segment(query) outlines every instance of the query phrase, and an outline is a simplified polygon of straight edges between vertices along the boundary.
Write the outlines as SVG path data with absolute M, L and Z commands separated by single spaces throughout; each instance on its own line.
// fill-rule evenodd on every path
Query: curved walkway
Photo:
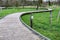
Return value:
M 8 15 L 2 19 L 0 21 L 0 40 L 42 40 L 38 37 L 40 36 L 38 36 L 31 31 L 26 27 L 24 27 L 26 26 L 22 24 L 19 18 L 24 12 L 20 12 L 22 13 L 16 13 Z

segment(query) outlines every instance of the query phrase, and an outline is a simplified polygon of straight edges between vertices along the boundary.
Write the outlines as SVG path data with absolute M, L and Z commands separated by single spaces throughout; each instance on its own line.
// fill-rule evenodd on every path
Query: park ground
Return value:
M 51 39 L 52 40 L 60 40 L 60 23 L 57 22 L 57 16 L 60 9 L 58 6 L 57 8 L 53 8 L 52 17 L 53 15 L 52 20 L 52 26 L 50 26 L 49 20 L 49 16 L 50 16 L 49 12 L 40 13 L 34 14 L 32 15 L 34 16 L 33 23 L 33 29 L 37 31 L 47 37 Z M 27 8 L 21 9 L 23 8 L 17 9 L 18 8 L 15 8 L 11 9 L 3 9 L 0 13 L 0 18 L 2 18 L 9 14 L 15 13 L 18 12 L 23 12 L 35 10 L 34 8 L 30 9 L 32 8 L 29 8 L 25 9 Z M 30 25 L 30 15 L 29 14 L 27 15 L 22 16 L 22 20 L 27 24 Z M 60 21 L 59 20 L 59 22 L 60 22 Z

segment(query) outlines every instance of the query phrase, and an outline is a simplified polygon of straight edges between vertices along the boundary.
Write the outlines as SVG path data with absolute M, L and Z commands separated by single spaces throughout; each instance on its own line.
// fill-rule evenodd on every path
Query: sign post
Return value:
M 33 14 L 31 12 L 30 19 L 30 27 L 33 28 Z
M 50 26 L 52 26 L 52 11 L 50 11 Z M 49 9 L 47 10 L 51 10 L 53 9 Z
M 60 14 L 60 10 L 57 17 L 57 23 L 59 23 Z

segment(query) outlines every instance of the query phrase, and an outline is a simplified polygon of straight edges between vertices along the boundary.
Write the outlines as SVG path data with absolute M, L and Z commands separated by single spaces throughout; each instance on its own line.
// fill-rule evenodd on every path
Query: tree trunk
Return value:
M 38 0 L 37 4 L 37 8 L 36 8 L 38 11 L 39 7 L 40 6 L 42 5 L 42 0 Z

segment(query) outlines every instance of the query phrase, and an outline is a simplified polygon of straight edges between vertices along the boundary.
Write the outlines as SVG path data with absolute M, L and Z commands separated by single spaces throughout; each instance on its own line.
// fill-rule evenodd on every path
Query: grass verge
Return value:
M 33 14 L 34 17 L 33 22 L 33 29 L 37 31 L 45 36 L 50 38 L 52 40 L 60 40 L 60 20 L 58 24 L 57 22 L 57 16 L 60 8 L 55 8 L 53 12 L 52 13 L 52 17 L 53 15 L 52 20 L 52 26 L 50 26 L 49 19 L 50 21 L 50 16 L 49 12 L 39 13 Z M 22 16 L 23 21 L 30 26 L 30 14 Z

